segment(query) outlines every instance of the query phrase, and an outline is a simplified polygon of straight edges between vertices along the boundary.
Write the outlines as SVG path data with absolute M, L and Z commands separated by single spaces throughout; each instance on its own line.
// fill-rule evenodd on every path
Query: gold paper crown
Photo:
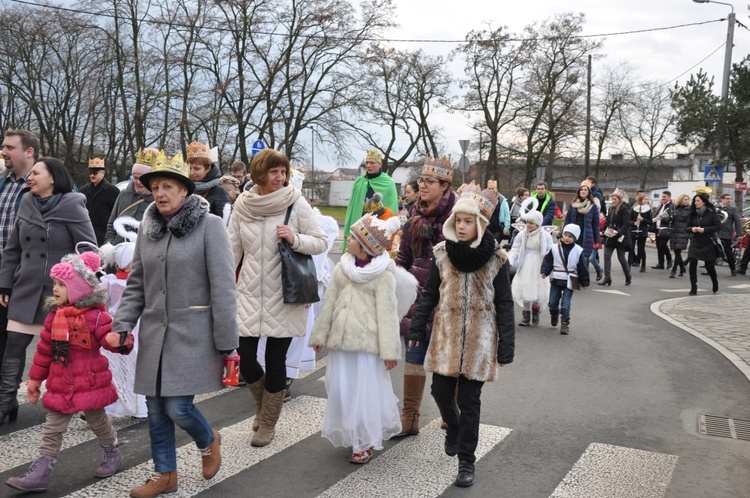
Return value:
M 169 158 L 168 158 L 162 149 L 154 159 L 151 174 L 166 171 L 170 171 L 188 178 L 190 177 L 189 167 L 184 162 L 181 152 Z
M 187 160 L 199 158 L 203 158 L 208 159 L 210 162 L 211 160 L 209 149 L 209 145 L 195 141 L 190 143 L 187 147 Z
M 432 158 L 427 155 L 422 171 L 422 175 L 432 176 L 449 183 L 452 182 L 453 174 L 453 170 L 452 165 L 449 159 L 445 157 L 441 158 Z
M 135 162 L 141 164 L 151 167 L 153 167 L 156 156 L 151 150 L 146 150 L 144 153 L 140 148 L 137 153 Z
M 382 155 L 377 151 L 372 150 L 368 150 L 367 153 L 366 157 L 366 161 L 369 160 L 375 161 L 382 164 Z
M 463 188 L 461 195 L 459 200 L 468 200 L 476 203 L 479 207 L 480 216 L 482 216 L 487 220 L 489 220 L 498 202 L 498 195 L 493 191 L 488 189 L 482 190 L 478 185 L 471 183 Z
M 89 160 L 88 167 L 90 169 L 105 169 L 105 164 L 103 159 L 101 158 L 92 158 Z

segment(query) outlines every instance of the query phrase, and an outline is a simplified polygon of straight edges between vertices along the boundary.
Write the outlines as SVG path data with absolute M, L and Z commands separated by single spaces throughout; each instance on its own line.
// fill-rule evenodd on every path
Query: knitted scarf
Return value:
M 594 204 L 591 200 L 587 199 L 582 199 L 578 198 L 572 202 L 571 205 L 574 208 L 581 214 L 585 215 L 593 208 Z
M 415 213 L 412 216 L 405 224 L 403 229 L 412 236 L 412 251 L 415 256 L 421 258 L 427 256 L 427 246 L 426 242 L 434 241 L 436 236 L 435 231 L 435 226 L 436 220 L 442 216 L 448 208 L 450 201 L 450 189 L 447 194 L 439 199 L 436 204 L 430 207 L 418 201 L 413 208 Z
M 475 248 L 471 248 L 468 243 L 455 242 L 446 239 L 445 244 L 447 255 L 452 265 L 461 272 L 468 273 L 478 270 L 484 266 L 490 259 L 495 250 L 496 242 L 491 233 L 485 232 L 480 244 Z
M 212 188 L 217 186 L 222 178 L 218 177 L 212 180 L 203 182 L 195 181 L 195 193 L 200 194 L 206 192 Z
M 341 254 L 340 263 L 343 274 L 350 280 L 355 283 L 364 283 L 376 278 L 386 271 L 391 261 L 389 254 L 385 251 L 384 253 L 371 259 L 369 264 L 363 267 L 356 266 L 355 257 L 348 253 Z
M 59 363 L 64 366 L 67 366 L 69 349 L 69 333 L 70 329 L 76 329 L 80 331 L 88 330 L 84 313 L 92 308 L 91 307 L 77 308 L 71 305 L 57 307 L 53 320 L 51 334 L 51 345 L 53 361 Z M 90 341 L 88 341 L 88 348 L 90 348 Z M 82 347 L 86 347 L 80 344 Z

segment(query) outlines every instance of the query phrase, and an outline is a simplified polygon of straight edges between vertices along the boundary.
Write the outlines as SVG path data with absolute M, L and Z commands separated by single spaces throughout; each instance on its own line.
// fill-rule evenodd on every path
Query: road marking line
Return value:
M 177 449 L 179 488 L 170 498 L 189 497 L 205 491 L 212 486 L 241 472 L 266 459 L 271 457 L 321 430 L 326 403 L 325 399 L 306 396 L 299 396 L 285 404 L 276 429 L 276 436 L 268 446 L 257 448 L 249 446 L 252 435 L 252 423 L 255 417 L 251 417 L 221 430 L 222 440 L 221 448 L 223 457 L 221 469 L 213 479 L 206 481 L 201 477 L 201 459 L 199 451 L 192 442 Z M 141 464 L 106 479 L 67 495 L 69 497 L 122 496 L 126 491 L 143 483 L 153 471 L 153 460 Z
M 627 296 L 631 295 L 624 292 L 616 290 L 612 290 L 594 289 L 590 288 L 588 289 L 594 292 L 598 292 L 611 294 Z
M 436 497 L 443 493 L 454 482 L 458 468 L 458 460 L 445 455 L 444 451 L 445 431 L 440 429 L 440 419 L 435 419 L 425 427 L 421 428 L 418 436 L 408 438 L 376 457 L 368 464 L 344 478 L 317 497 L 339 498 L 345 496 L 392 497 L 413 497 L 417 498 Z M 476 456 L 478 461 L 511 433 L 511 429 L 480 424 L 480 433 Z
M 641 498 L 664 498 L 678 459 L 678 456 L 592 442 L 563 480 L 553 492 L 550 498 L 588 498 L 594 496 L 611 496 Z

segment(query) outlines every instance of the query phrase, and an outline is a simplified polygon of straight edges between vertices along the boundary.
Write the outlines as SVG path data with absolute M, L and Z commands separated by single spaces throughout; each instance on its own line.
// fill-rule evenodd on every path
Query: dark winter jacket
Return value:
M 688 258 L 694 258 L 703 261 L 707 261 L 711 262 L 717 259 L 716 248 L 710 237 L 719 232 L 721 225 L 720 217 L 716 211 L 712 210 L 707 207 L 702 217 L 696 212 L 691 211 L 688 218 L 688 222 L 686 232 L 690 234 L 690 244 L 688 254 Z M 692 227 L 704 227 L 704 233 L 692 233 Z
M 69 192 L 62 195 L 57 205 L 43 214 L 35 204 L 33 194 L 24 195 L 20 205 L 11 235 L 2 253 L 2 263 L 0 267 L 0 293 L 11 294 L 8 310 L 8 318 L 26 324 L 42 324 L 46 316 L 44 309 L 44 300 L 51 296 L 53 283 L 49 275 L 51 267 L 60 262 L 64 255 L 75 252 L 76 244 L 80 242 L 96 243 L 95 234 L 85 207 L 85 196 L 79 193 Z
M 221 175 L 220 169 L 213 165 L 202 182 L 196 182 L 196 194 L 202 196 L 209 202 L 210 208 L 210 213 L 215 215 L 225 220 L 225 225 L 229 215 L 225 216 L 225 206 L 231 206 L 231 199 L 228 193 L 222 186 L 218 185 Z
M 543 214 L 543 225 L 552 225 L 554 220 L 557 205 L 555 201 L 549 192 L 547 192 L 545 198 L 541 199 L 537 198 L 537 191 L 531 193 L 531 197 L 536 197 L 539 203 L 537 209 Z
M 612 237 L 607 237 L 605 241 L 605 246 L 614 248 L 621 247 L 628 249 L 632 247 L 630 228 L 630 212 L 626 205 L 622 203 L 618 211 L 614 205 L 610 207 L 607 217 L 607 223 L 606 228 L 614 228 L 618 233 Z M 620 237 L 623 237 L 620 242 Z
M 98 303 L 84 313 L 87 331 L 71 331 L 68 354 L 68 361 L 66 366 L 53 361 L 51 342 L 52 325 L 55 315 L 54 311 L 48 314 L 44 321 L 44 325 L 29 374 L 29 378 L 39 381 L 46 380 L 46 391 L 42 399 L 43 406 L 49 410 L 66 414 L 101 409 L 117 400 L 118 396 L 116 389 L 112 382 L 112 376 L 107 358 L 101 354 L 100 347 L 116 353 L 120 352 L 108 345 L 104 337 L 111 331 L 112 317 L 105 311 L 103 294 L 94 294 L 90 296 L 101 296 Z
M 401 320 L 400 327 L 401 335 L 406 336 L 410 330 L 411 321 L 423 288 L 428 278 L 433 257 L 433 247 L 444 240 L 443 226 L 449 217 L 453 207 L 458 199 L 456 193 L 451 190 L 449 194 L 449 202 L 444 212 L 436 218 L 432 225 L 434 235 L 432 240 L 425 242 L 426 253 L 422 257 L 413 253 L 413 237 L 407 230 L 403 231 L 398 253 L 395 259 L 396 264 L 410 272 L 418 281 L 418 287 L 417 298 L 405 317 Z M 427 322 L 426 337 L 428 341 L 432 328 L 432 314 Z M 417 206 L 416 202 L 410 210 L 409 217 L 413 217 Z
M 683 250 L 687 248 L 690 235 L 686 229 L 688 224 L 688 220 L 690 212 L 690 206 L 675 206 L 673 212 L 671 224 L 670 247 L 674 250 Z
M 586 214 L 579 213 L 577 209 L 573 207 L 572 202 L 568 209 L 565 220 L 565 225 L 570 224 L 577 224 L 581 229 L 581 236 L 576 240 L 576 244 L 582 247 L 583 251 L 583 257 L 588 258 L 593 251 L 594 244 L 600 243 L 601 239 L 599 225 L 599 210 L 595 204 Z
M 97 244 L 101 246 L 105 242 L 108 224 L 111 213 L 121 191 L 115 186 L 109 183 L 106 179 L 102 179 L 99 184 L 95 186 L 91 183 L 81 188 L 80 192 L 86 196 L 86 205 L 92 225 L 96 234 Z
M 411 340 L 424 341 L 428 316 L 436 310 L 431 338 L 424 365 L 426 370 L 450 377 L 464 376 L 469 379 L 480 381 L 494 381 L 497 369 L 495 365 L 511 363 L 514 357 L 514 343 L 515 335 L 513 302 L 510 288 L 509 271 L 506 254 L 493 239 L 491 234 L 485 233 L 482 243 L 477 249 L 462 248 L 466 251 L 479 252 L 491 243 L 489 251 L 483 264 L 472 271 L 460 271 L 461 264 L 468 261 L 456 261 L 459 267 L 454 265 L 445 242 L 436 245 L 429 276 L 415 312 L 409 336 Z M 481 255 L 470 259 L 481 259 Z
M 140 221 L 149 205 L 153 202 L 153 196 L 149 193 L 141 195 L 136 192 L 132 180 L 124 190 L 120 192 L 110 215 L 107 227 L 105 241 L 115 245 L 125 241 L 114 229 L 114 221 L 121 216 L 128 216 Z
M 634 205 L 631 209 L 630 217 L 631 233 L 632 238 L 647 238 L 652 220 L 652 212 L 650 204 L 642 204 L 640 205 Z M 636 224 L 639 214 L 642 218 L 640 225 L 636 226 Z
M 722 223 L 719 233 L 719 238 L 729 240 L 733 239 L 733 235 L 737 234 L 738 238 L 742 236 L 742 225 L 740 213 L 736 207 L 730 205 L 725 208 L 723 207 L 718 207 L 719 210 L 724 211 L 727 215 L 726 221 Z

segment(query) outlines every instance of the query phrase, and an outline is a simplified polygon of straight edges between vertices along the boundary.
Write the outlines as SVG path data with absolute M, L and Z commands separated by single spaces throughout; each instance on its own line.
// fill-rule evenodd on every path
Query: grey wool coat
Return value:
M 153 203 L 145 212 L 137 239 L 132 267 L 120 305 L 115 315 L 112 330 L 118 332 L 131 331 L 140 317 L 139 344 L 134 391 L 147 396 L 175 396 L 192 395 L 216 391 L 222 388 L 223 359 L 219 351 L 229 351 L 238 347 L 238 335 L 234 262 L 226 231 L 222 219 L 210 214 L 208 201 L 192 194 L 181 209 L 168 223 Z
M 49 275 L 52 266 L 60 262 L 64 255 L 75 252 L 75 244 L 86 241 L 96 245 L 96 237 L 85 206 L 85 195 L 78 193 L 70 192 L 62 194 L 57 205 L 45 213 L 41 212 L 34 202 L 35 195 L 29 194 L 23 196 L 10 237 L 2 253 L 0 268 L 0 293 L 10 294 L 8 318 L 20 322 L 30 324 L 42 324 L 47 314 L 44 310 L 44 303 L 47 297 L 51 296 L 53 283 Z

